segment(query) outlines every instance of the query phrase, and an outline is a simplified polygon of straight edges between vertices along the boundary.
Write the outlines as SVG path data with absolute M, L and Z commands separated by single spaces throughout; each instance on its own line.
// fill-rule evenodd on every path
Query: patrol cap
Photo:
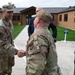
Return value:
M 15 11 L 13 9 L 13 5 L 7 4 L 9 5 L 6 5 L 2 6 L 2 11 L 5 11 L 3 10 L 8 11 Z
M 49 24 L 50 24 L 50 23 L 52 20 L 52 16 L 48 11 L 44 10 L 39 10 L 41 11 L 37 12 L 36 16 L 38 17 L 43 21 Z

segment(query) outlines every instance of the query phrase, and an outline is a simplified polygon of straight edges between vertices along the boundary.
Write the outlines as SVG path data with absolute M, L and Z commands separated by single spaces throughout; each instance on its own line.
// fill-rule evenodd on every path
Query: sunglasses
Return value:
M 13 11 L 7 11 L 7 13 L 13 13 Z

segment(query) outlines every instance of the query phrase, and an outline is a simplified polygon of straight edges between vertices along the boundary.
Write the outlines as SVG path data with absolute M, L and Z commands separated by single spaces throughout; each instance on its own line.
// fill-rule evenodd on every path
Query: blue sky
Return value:
M 14 3 L 16 7 L 28 7 L 32 6 L 41 7 L 64 7 L 75 6 L 75 0 L 2 0 L 0 3 L 0 7 L 1 7 L 9 2 L 13 3 L 13 5 Z

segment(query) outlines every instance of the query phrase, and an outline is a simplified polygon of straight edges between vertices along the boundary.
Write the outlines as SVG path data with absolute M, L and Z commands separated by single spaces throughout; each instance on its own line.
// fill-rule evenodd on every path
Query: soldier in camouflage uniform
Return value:
M 13 26 L 11 21 L 13 14 L 13 6 L 11 5 L 4 5 L 2 9 L 3 16 L 1 20 L 0 18 L 0 75 L 11 75 L 12 70 L 12 66 L 14 66 L 14 55 L 18 53 L 19 51 L 18 50 L 14 48 L 13 37 Z
M 56 47 L 51 34 L 50 33 L 48 29 L 48 27 L 52 19 L 52 17 L 50 13 L 44 10 L 39 10 L 41 11 L 37 12 L 36 17 L 34 21 L 34 26 L 36 29 L 36 31 L 30 36 L 28 41 L 27 44 L 26 56 L 27 58 L 26 57 L 27 62 L 26 73 L 26 75 L 60 75 L 60 73 L 58 69 L 57 60 L 57 58 Z

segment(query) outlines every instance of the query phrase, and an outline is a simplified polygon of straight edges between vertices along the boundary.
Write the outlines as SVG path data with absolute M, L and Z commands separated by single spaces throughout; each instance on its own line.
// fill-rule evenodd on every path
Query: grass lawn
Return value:
M 64 30 L 68 29 L 66 30 L 68 30 L 68 32 L 66 40 L 69 41 L 75 41 L 75 31 L 73 30 L 71 30 L 69 29 L 57 26 L 57 40 L 59 41 L 64 40 Z M 52 31 L 51 30 L 51 32 L 52 32 Z
M 64 30 L 67 29 L 68 30 L 67 39 L 65 40 L 69 41 L 75 41 L 75 31 L 73 30 L 72 30 L 65 28 L 57 26 L 57 41 L 59 41 L 64 40 Z M 16 37 L 22 30 L 25 26 L 21 25 L 14 25 L 14 40 Z M 52 32 L 51 29 L 50 31 Z
M 25 26 L 23 25 L 14 25 L 14 35 L 13 36 L 15 40 L 16 37 L 22 30 Z

